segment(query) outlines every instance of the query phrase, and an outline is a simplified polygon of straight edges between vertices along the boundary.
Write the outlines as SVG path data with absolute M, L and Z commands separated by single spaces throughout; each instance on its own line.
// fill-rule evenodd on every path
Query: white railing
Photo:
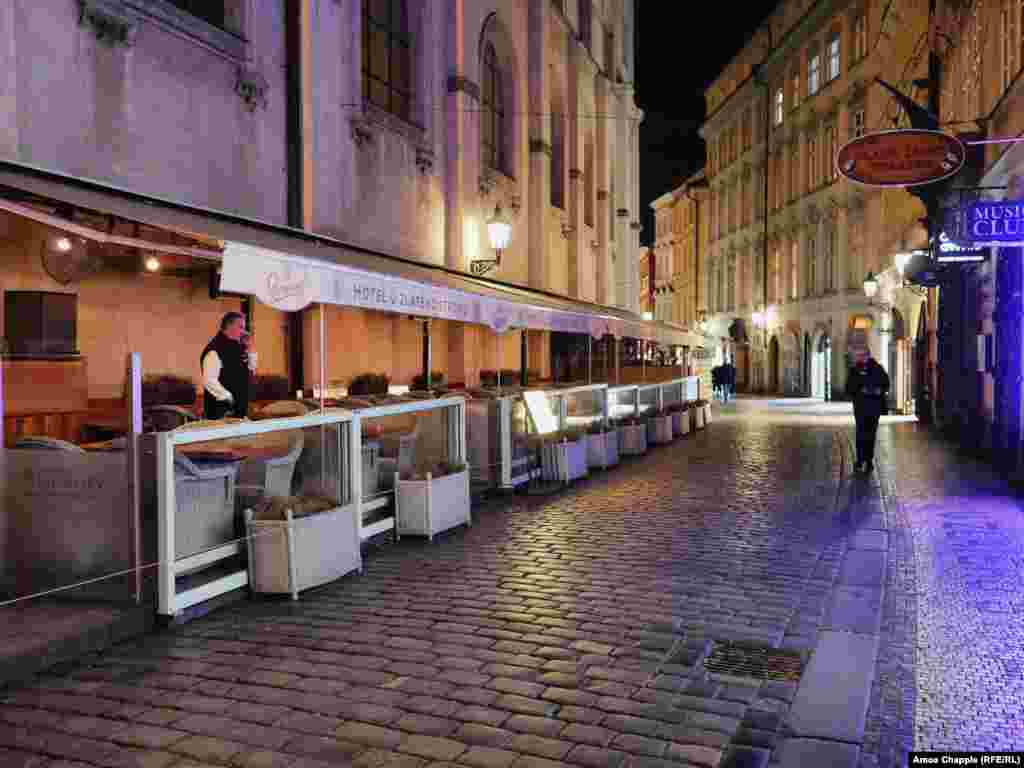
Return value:
M 221 574 L 189 589 L 177 592 L 178 575 L 213 566 L 245 552 L 245 540 L 237 538 L 182 557 L 176 550 L 175 525 L 179 522 L 175 483 L 175 450 L 192 444 L 256 437 L 273 433 L 321 428 L 321 480 L 327 473 L 328 454 L 326 440 L 329 427 L 335 427 L 329 433 L 338 435 L 338 450 L 332 454 L 336 462 L 337 496 L 341 507 L 350 506 L 354 515 L 358 510 L 354 490 L 359 488 L 359 462 L 353 460 L 349 447 L 356 443 L 358 432 L 358 420 L 351 412 L 343 410 L 329 410 L 305 416 L 221 424 L 204 427 L 187 426 L 154 435 L 156 450 L 156 479 L 159 565 L 158 572 L 158 605 L 160 614 L 173 617 L 182 610 L 220 595 L 248 585 L 248 571 L 241 568 L 232 572 Z M 233 508 L 227 512 L 233 519 L 237 516 Z

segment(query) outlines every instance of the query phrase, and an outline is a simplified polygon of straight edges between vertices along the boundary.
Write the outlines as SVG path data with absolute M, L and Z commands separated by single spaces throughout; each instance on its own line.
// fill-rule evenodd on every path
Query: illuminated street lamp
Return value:
M 879 286 L 877 278 L 874 276 L 873 272 L 869 271 L 863 283 L 863 288 L 866 296 L 869 300 L 869 302 L 873 300 L 877 293 Z
M 649 311 L 644 311 L 642 314 L 642 319 L 646 321 L 652 321 L 653 319 L 653 313 Z
M 508 247 L 511 237 L 511 224 L 504 215 L 500 203 L 495 208 L 493 215 L 488 219 L 486 224 L 489 241 L 492 248 L 496 253 L 496 258 L 491 260 L 475 260 L 471 262 L 471 274 L 478 276 L 482 276 L 494 268 L 500 266 L 502 251 Z

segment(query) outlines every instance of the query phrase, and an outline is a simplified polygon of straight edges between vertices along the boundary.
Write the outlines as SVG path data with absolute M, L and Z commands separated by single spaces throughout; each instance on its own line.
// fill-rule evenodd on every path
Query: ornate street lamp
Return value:
M 491 247 L 496 253 L 496 258 L 492 260 L 475 260 L 471 262 L 471 273 L 476 276 L 482 276 L 496 267 L 500 266 L 502 251 L 508 247 L 511 237 L 511 224 L 504 215 L 499 203 L 495 208 L 493 215 L 487 221 L 487 232 Z

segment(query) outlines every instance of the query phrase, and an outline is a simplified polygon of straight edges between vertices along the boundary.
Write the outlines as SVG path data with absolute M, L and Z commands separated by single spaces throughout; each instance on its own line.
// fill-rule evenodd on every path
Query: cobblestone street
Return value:
M 963 461 L 913 424 L 886 424 L 882 431 L 879 477 L 850 482 L 852 420 L 844 406 L 752 400 L 728 407 L 707 429 L 548 498 L 516 496 L 477 510 L 474 527 L 429 542 L 408 540 L 370 552 L 364 574 L 303 595 L 297 604 L 276 600 L 251 601 L 97 657 L 7 694 L 0 707 L 0 763 L 4 768 L 171 767 L 310 768 L 350 764 L 363 768 L 419 768 L 453 763 L 469 768 L 669 768 L 673 766 L 896 765 L 916 734 L 918 748 L 1020 746 L 1021 667 L 1006 658 L 1020 649 L 1019 585 L 1024 520 L 985 469 Z M 709 672 L 710 660 L 730 640 L 802 652 L 808 663 L 799 684 Z

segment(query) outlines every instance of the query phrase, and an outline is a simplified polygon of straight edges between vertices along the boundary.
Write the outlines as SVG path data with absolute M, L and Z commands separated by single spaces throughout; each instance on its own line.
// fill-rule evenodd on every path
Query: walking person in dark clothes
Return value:
M 856 362 L 849 372 L 847 382 L 847 393 L 853 401 L 856 427 L 856 442 L 857 462 L 854 470 L 860 472 L 871 472 L 874 467 L 874 453 L 879 420 L 885 411 L 887 397 L 890 386 L 889 376 L 878 362 L 866 350 L 858 352 Z
M 731 398 L 735 396 L 735 390 L 736 368 L 729 359 L 724 363 L 722 375 L 723 383 L 723 403 L 728 403 Z
M 204 349 L 200 359 L 204 388 L 204 418 L 216 420 L 232 415 L 238 418 L 246 418 L 248 414 L 249 395 L 251 371 L 247 351 L 241 341 L 245 333 L 245 317 L 237 312 L 229 312 L 222 319 L 219 332 Z
M 720 395 L 723 377 L 723 366 L 717 365 L 712 368 L 711 373 L 713 392 L 713 398 L 717 399 Z

